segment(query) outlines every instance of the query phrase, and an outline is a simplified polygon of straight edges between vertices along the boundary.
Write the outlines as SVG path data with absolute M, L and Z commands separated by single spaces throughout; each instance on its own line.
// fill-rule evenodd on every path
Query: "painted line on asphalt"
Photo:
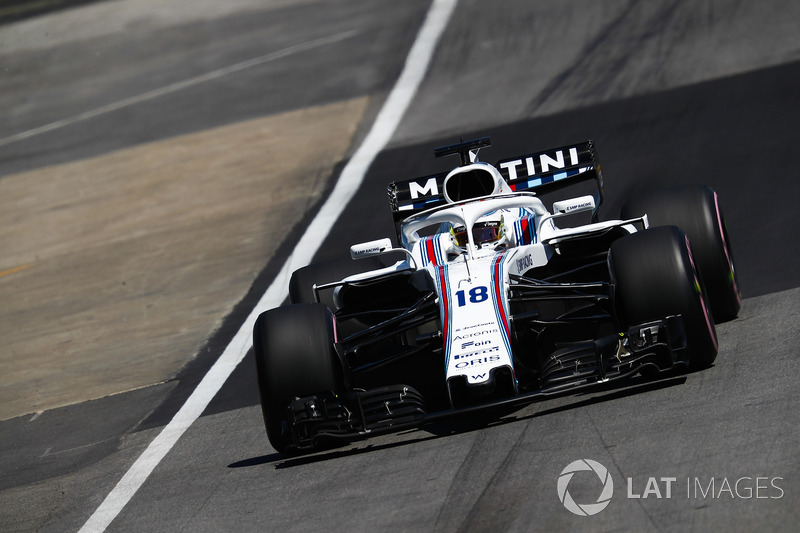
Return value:
M 334 43 L 349 38 L 358 33 L 355 29 L 346 32 L 302 43 L 268 54 L 222 68 L 156 89 L 91 110 L 78 115 L 48 124 L 7 137 L 0 139 L 0 146 L 9 144 L 58 129 L 105 114 L 149 100 L 153 99 L 238 72 L 298 53 Z
M 23 271 L 33 266 L 32 264 L 25 264 L 27 265 L 23 265 L 5 270 L 1 271 L 0 272 L 0 277 L 1 277 Z
M 174 417 L 155 438 L 134 463 L 80 530 L 79 533 L 103 532 L 128 503 L 152 472 L 185 432 L 201 414 L 252 346 L 252 330 L 259 313 L 279 305 L 287 298 L 289 277 L 294 270 L 310 262 L 343 210 L 360 186 L 369 167 L 380 152 L 385 148 L 416 93 L 427 69 L 437 44 L 454 10 L 457 0 L 434 0 L 408 55 L 402 72 L 364 140 L 343 170 L 330 196 L 309 226 L 277 276 L 221 355 Z

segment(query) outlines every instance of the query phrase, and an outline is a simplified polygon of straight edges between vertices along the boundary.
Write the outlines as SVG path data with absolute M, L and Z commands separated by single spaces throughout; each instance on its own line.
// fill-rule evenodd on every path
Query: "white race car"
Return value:
M 262 407 L 269 440 L 277 452 L 310 451 L 332 440 L 346 440 L 423 424 L 461 412 L 522 403 L 639 374 L 648 375 L 678 367 L 703 368 L 712 364 L 718 352 L 715 322 L 735 318 L 741 303 L 728 236 L 716 193 L 706 185 L 683 186 L 640 197 L 627 203 L 619 220 L 598 221 L 597 211 L 603 197 L 603 184 L 592 141 L 499 161 L 496 166 L 478 161 L 478 150 L 491 144 L 484 138 L 435 149 L 435 156 L 458 155 L 462 163 L 450 172 L 390 184 L 389 194 L 399 247 L 388 238 L 351 246 L 351 260 L 310 265 L 295 272 L 290 283 L 291 305 L 265 311 L 254 326 L 254 347 Z M 556 201 L 549 212 L 541 198 L 578 185 L 591 184 L 594 194 Z

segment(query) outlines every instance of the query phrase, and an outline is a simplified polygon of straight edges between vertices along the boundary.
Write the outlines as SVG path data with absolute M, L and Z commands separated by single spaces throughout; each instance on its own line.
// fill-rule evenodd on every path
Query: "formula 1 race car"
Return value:
M 707 185 L 681 186 L 631 199 L 622 210 L 620 220 L 598 221 L 598 208 L 603 198 L 603 182 L 592 141 L 499 161 L 496 166 L 478 161 L 478 150 L 491 144 L 484 138 L 435 149 L 435 156 L 459 155 L 461 164 L 450 172 L 390 184 L 388 192 L 399 248 L 388 238 L 351 246 L 351 259 L 311 265 L 295 271 L 289 284 L 291 304 L 261 313 L 254 328 L 254 348 L 261 401 L 269 441 L 278 452 L 312 451 L 332 440 L 347 440 L 417 426 L 452 415 L 490 407 L 512 406 L 640 374 L 647 376 L 678 367 L 701 369 L 714 363 L 718 348 L 715 323 L 736 317 L 741 301 L 727 232 L 717 194 Z M 591 185 L 593 194 L 555 201 L 550 212 L 541 199 L 576 184 Z M 564 222 L 582 216 L 587 222 L 570 226 Z

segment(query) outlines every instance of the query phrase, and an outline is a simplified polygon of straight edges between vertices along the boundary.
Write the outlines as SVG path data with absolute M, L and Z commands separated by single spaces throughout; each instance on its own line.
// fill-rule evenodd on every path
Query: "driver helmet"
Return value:
M 477 249 L 497 249 L 502 246 L 507 244 L 506 232 L 502 214 L 498 212 L 492 212 L 478 219 L 472 228 L 473 241 Z M 456 246 L 462 249 L 466 249 L 468 240 L 467 233 L 464 226 L 455 226 L 451 225 L 450 230 L 453 240 Z

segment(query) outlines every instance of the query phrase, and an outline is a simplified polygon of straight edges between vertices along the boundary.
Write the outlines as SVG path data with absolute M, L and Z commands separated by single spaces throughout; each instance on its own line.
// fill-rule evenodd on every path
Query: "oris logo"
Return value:
M 579 516 L 592 516 L 604 510 L 609 504 L 613 494 L 613 481 L 610 474 L 602 464 L 589 459 L 582 459 L 573 462 L 566 466 L 558 478 L 557 487 L 559 499 L 566 509 Z M 580 504 L 574 501 L 568 490 L 569 485 L 575 473 L 582 471 L 590 471 L 596 474 L 602 487 L 596 501 L 592 503 L 586 503 Z
M 455 368 L 461 369 L 473 366 L 480 366 L 494 362 L 499 361 L 501 356 L 495 355 L 491 356 L 471 359 L 468 361 L 463 361 L 456 364 Z

